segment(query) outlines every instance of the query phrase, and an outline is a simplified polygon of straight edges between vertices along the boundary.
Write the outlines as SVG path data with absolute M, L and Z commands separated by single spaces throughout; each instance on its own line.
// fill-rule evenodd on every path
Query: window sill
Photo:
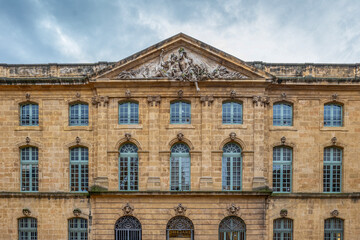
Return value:
M 270 126 L 269 129 L 269 131 L 299 131 L 293 126 Z
M 247 127 L 242 124 L 221 124 L 223 125 L 219 125 L 218 128 L 219 129 L 247 129 Z
M 64 131 L 91 131 L 93 130 L 92 126 L 64 126 Z
M 170 124 L 164 128 L 169 129 L 195 129 L 195 127 L 193 125 L 189 124 Z
M 320 127 L 320 131 L 333 131 L 348 132 L 349 130 L 347 128 L 343 127 Z
M 125 124 L 121 125 L 117 124 L 114 128 L 115 129 L 143 129 L 143 125 L 141 124 Z
M 15 129 L 15 131 L 41 131 L 43 130 L 42 126 L 16 126 Z

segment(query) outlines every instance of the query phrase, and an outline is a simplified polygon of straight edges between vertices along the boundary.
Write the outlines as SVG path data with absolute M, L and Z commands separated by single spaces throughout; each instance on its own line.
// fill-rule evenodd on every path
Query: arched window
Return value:
M 129 191 L 137 191 L 138 189 L 138 150 L 137 146 L 131 143 L 126 143 L 120 148 L 119 161 L 119 188 L 120 190 Z
M 84 147 L 75 147 L 71 149 L 70 150 L 70 185 L 71 191 L 76 191 L 80 192 L 84 191 L 88 191 L 88 149 Z
M 220 222 L 219 227 L 219 239 L 222 240 L 245 240 L 246 238 L 246 225 L 242 219 L 238 217 L 234 216 L 230 216 L 225 218 Z
M 18 221 L 18 232 L 19 230 L 18 237 L 19 235 L 19 240 L 37 240 L 37 220 L 34 218 L 27 217 L 25 218 L 20 218 Z
M 170 168 L 170 190 L 175 191 L 186 191 L 190 190 L 190 160 L 189 147 L 183 143 L 179 143 L 174 145 L 171 149 Z
M 138 103 L 134 102 L 124 102 L 119 104 L 119 124 L 138 124 L 139 122 L 139 108 Z
M 20 150 L 21 152 L 21 191 L 27 191 L 31 192 L 38 191 L 39 174 L 38 173 L 38 148 L 34 147 L 25 147 Z
M 273 106 L 273 125 L 276 126 L 292 126 L 293 115 L 292 112 L 293 112 L 292 105 L 288 103 L 282 102 L 278 102 L 280 103 L 275 103 Z
M 89 110 L 88 108 L 88 104 L 80 103 L 76 103 L 71 105 L 70 104 L 69 115 L 69 125 L 72 126 L 87 126 L 89 123 L 89 118 L 88 114 Z
M 343 240 L 344 230 L 344 222 L 342 219 L 336 218 L 328 218 L 330 219 L 326 219 L 324 223 L 324 240 Z
M 336 104 L 330 103 L 332 104 L 325 104 L 324 107 L 324 126 L 327 127 L 338 127 L 343 125 L 343 112 L 342 107 L 340 104 Z
M 20 105 L 20 125 L 23 126 L 38 126 L 39 124 L 39 108 L 38 104 L 32 103 L 27 103 L 29 104 L 24 104 Z
M 142 236 L 142 231 L 141 224 L 138 219 L 132 216 L 124 216 L 117 220 L 116 224 L 115 225 L 115 240 L 141 240 Z
M 241 103 L 235 102 L 224 102 L 222 105 L 222 123 L 225 124 L 242 124 L 243 113 L 242 112 L 243 108 Z
M 235 143 L 228 143 L 223 147 L 222 168 L 222 189 L 225 190 L 230 190 L 230 191 L 234 190 L 236 191 L 241 190 L 242 174 L 242 163 L 241 150 L 240 146 Z
M 341 186 L 342 164 L 342 149 L 335 147 L 328 147 L 324 149 L 323 175 L 323 191 L 326 192 L 341 192 Z
M 191 122 L 191 104 L 186 102 L 180 101 L 175 101 L 177 102 L 172 102 L 170 106 L 170 123 L 173 124 L 190 124 Z
M 87 240 L 88 238 L 87 228 L 88 228 L 87 224 L 87 220 L 82 218 L 73 218 L 68 220 L 69 239 L 70 240 Z
M 169 220 L 166 230 L 167 238 L 167 240 L 177 239 L 188 240 L 193 240 L 194 238 L 194 226 L 192 222 L 189 218 L 182 216 L 176 216 Z
M 285 218 L 282 218 L 274 220 L 273 229 L 273 240 L 292 240 L 293 238 L 293 221 L 290 219 Z
M 276 192 L 291 192 L 292 170 L 292 149 L 288 147 L 277 147 L 273 148 L 273 191 Z

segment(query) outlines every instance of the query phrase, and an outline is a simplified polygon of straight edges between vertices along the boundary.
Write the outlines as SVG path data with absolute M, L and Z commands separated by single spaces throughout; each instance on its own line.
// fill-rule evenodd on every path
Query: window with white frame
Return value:
M 34 147 L 25 147 L 20 149 L 21 167 L 21 191 L 28 192 L 34 192 L 38 191 L 39 178 L 38 167 L 38 148 Z
M 81 192 L 88 191 L 88 159 L 89 161 L 88 152 L 88 148 L 84 147 L 75 147 L 70 149 L 70 187 L 71 191 Z
M 231 143 L 226 144 L 223 148 L 222 165 L 222 189 L 224 190 L 233 191 L 237 191 L 241 190 L 242 184 L 242 164 L 241 149 L 239 145 L 231 142 Z
M 182 143 L 177 143 L 171 148 L 170 167 L 170 190 L 173 191 L 189 191 L 190 189 L 190 158 L 189 147 L 186 145 Z
M 119 153 L 119 189 L 125 191 L 137 191 L 139 183 L 138 182 L 138 173 L 139 169 L 138 156 L 138 149 L 136 145 L 131 143 L 127 143 L 122 146 L 121 147 Z

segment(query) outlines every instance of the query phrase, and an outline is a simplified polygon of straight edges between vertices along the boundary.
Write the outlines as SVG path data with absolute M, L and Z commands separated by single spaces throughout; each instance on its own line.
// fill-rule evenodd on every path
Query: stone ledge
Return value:
M 352 193 L 272 193 L 270 197 L 273 198 L 299 198 L 303 199 L 310 198 L 356 198 L 356 199 L 360 198 L 360 192 L 354 192 Z
M 101 191 L 93 192 L 90 191 L 89 194 L 91 196 L 95 195 L 100 196 L 122 196 L 124 195 L 131 196 L 176 196 L 180 195 L 185 196 L 209 196 L 207 197 L 214 196 L 263 196 L 263 197 L 271 195 L 271 191 L 241 191 L 237 192 L 231 191 L 228 192 L 224 191 L 184 191 L 180 192 L 164 191 L 138 191 L 134 192 L 114 191 L 107 191 L 99 192 Z
M 57 198 L 61 199 L 66 198 L 86 198 L 90 195 L 86 192 L 82 193 L 58 192 L 0 192 L 0 198 Z

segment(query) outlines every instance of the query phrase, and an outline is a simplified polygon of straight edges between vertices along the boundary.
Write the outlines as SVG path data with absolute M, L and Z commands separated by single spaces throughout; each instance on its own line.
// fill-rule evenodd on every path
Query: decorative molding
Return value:
M 260 106 L 268 106 L 270 103 L 270 98 L 267 96 L 253 96 L 253 103 L 255 106 L 259 106 L 260 103 Z
M 75 140 L 76 144 L 80 144 L 81 140 L 79 136 L 77 136 Z
M 73 211 L 74 216 L 79 217 L 80 216 L 82 212 L 79 208 L 75 208 Z
M 213 66 L 209 66 L 215 64 L 209 64 L 195 55 L 193 58 L 189 57 L 185 49 L 181 47 L 176 51 L 169 53 L 166 61 L 164 58 L 164 50 L 162 49 L 159 57 L 159 61 L 153 61 L 138 68 L 132 69 L 128 71 L 123 71 L 115 78 L 120 79 L 131 79 L 164 78 L 182 81 L 194 82 L 197 90 L 199 92 L 198 82 L 210 79 L 248 79 L 248 77 L 238 72 L 229 70 L 225 67 L 221 65 Z
M 207 106 L 206 105 L 206 101 L 208 103 L 207 105 L 210 106 L 211 106 L 212 102 L 213 104 L 214 98 L 215 97 L 211 96 L 205 95 L 207 96 L 201 96 L 200 98 L 200 102 L 203 103 L 203 106 Z
M 288 214 L 288 210 L 286 209 L 281 209 L 280 212 L 280 216 L 284 218 L 287 217 Z
M 155 103 L 155 107 L 156 106 L 160 105 L 161 101 L 161 97 L 159 95 L 157 96 L 148 96 L 147 99 L 148 103 L 150 106 L 154 106 Z
M 283 99 L 283 100 L 287 98 L 287 94 L 284 92 L 282 93 L 281 94 L 281 99 Z
M 230 93 L 230 98 L 233 99 L 237 97 L 237 94 L 235 90 L 232 90 Z
M 92 97 L 92 104 L 96 106 L 96 107 L 101 106 L 101 103 L 105 108 L 109 102 L 109 98 L 108 96 L 104 96 L 96 95 Z
M 331 211 L 330 214 L 332 217 L 338 217 L 339 215 L 339 211 L 335 209 L 336 210 Z
M 29 138 L 31 137 L 26 137 L 25 140 L 26 144 L 30 144 L 31 139 Z
M 184 139 L 184 134 L 180 132 L 177 134 L 177 138 L 180 142 L 181 141 Z
M 178 206 L 174 207 L 175 215 L 185 215 L 185 213 L 187 209 L 187 207 L 185 207 L 180 203 Z
M 124 135 L 128 142 L 130 140 L 132 136 L 131 135 L 130 133 L 125 133 L 125 135 Z
M 183 90 L 180 90 L 177 92 L 178 98 L 182 99 L 180 98 L 183 98 L 183 92 L 184 94 Z
M 131 98 L 131 92 L 128 88 L 125 92 L 125 97 L 127 98 Z
M 234 216 L 238 215 L 238 213 L 240 209 L 240 207 L 238 207 L 234 204 L 232 204 L 226 209 L 227 211 L 229 216 Z
M 332 144 L 335 145 L 336 145 L 337 141 L 337 138 L 335 137 L 334 136 L 331 140 Z
M 25 96 L 26 100 L 29 101 L 30 101 L 31 94 L 30 93 L 26 93 Z
M 231 132 L 229 135 L 229 136 L 231 140 L 235 140 L 236 138 L 236 133 L 235 132 Z
M 286 141 L 286 137 L 284 135 L 281 139 L 281 144 L 284 145 L 285 145 Z
M 81 95 L 78 91 L 75 96 L 78 100 L 79 99 L 81 98 Z
M 132 207 L 129 203 L 125 203 L 127 204 L 122 208 L 122 210 L 125 216 L 126 215 L 133 215 L 134 207 Z
M 30 216 L 31 214 L 31 210 L 27 208 L 23 208 L 25 209 L 22 209 L 22 212 L 24 216 Z

